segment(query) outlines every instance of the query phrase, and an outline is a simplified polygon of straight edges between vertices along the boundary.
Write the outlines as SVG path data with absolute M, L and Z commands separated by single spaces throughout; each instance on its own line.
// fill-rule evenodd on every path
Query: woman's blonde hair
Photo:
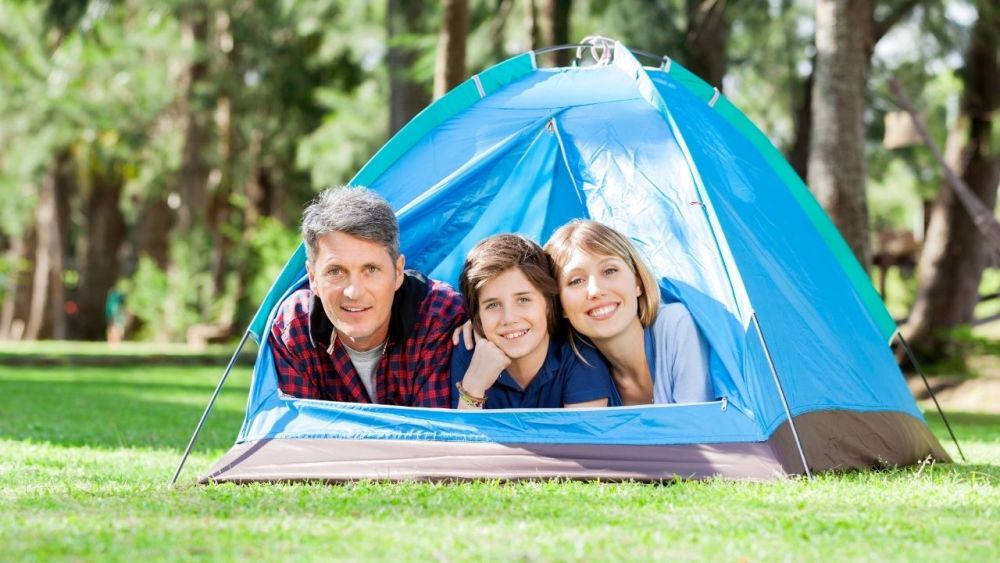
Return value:
M 649 327 L 653 322 L 659 309 L 660 299 L 659 287 L 653 274 L 629 239 L 617 231 L 599 222 L 591 220 L 573 220 L 555 231 L 544 246 L 544 250 L 552 259 L 556 267 L 557 277 L 561 276 L 561 271 L 574 250 L 580 249 L 595 256 L 610 256 L 619 258 L 627 264 L 637 278 L 641 287 L 642 293 L 638 298 L 638 317 L 643 327 Z

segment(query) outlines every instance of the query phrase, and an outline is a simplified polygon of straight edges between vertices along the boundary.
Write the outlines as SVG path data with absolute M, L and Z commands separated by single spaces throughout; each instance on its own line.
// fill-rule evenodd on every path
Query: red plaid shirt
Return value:
M 450 377 L 451 335 L 466 319 L 462 297 L 446 284 L 426 278 L 416 272 L 406 271 L 403 285 L 394 295 L 386 350 L 375 370 L 376 403 L 420 407 L 451 407 Z M 301 398 L 362 403 L 372 402 L 345 348 L 338 337 L 330 354 L 330 337 L 335 333 L 319 299 L 306 287 L 291 294 L 281 305 L 271 329 L 269 340 L 279 377 L 279 387 L 286 394 Z

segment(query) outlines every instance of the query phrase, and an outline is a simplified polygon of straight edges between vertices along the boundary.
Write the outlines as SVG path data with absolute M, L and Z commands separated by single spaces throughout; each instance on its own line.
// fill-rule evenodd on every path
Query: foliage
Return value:
M 36 202 L 36 192 L 33 188 L 49 158 L 51 148 L 55 143 L 53 131 L 37 128 L 38 122 L 44 120 L 49 93 L 46 77 L 49 73 L 42 36 L 42 12 L 38 7 L 27 3 L 5 3 L 0 3 L 0 42 L 4 47 L 0 52 L 0 83 L 4 85 L 0 100 L 0 193 L 6 204 L 0 207 L 0 233 L 11 235 L 20 234 L 30 223 L 29 216 Z
M 899 110 L 899 105 L 889 91 L 888 79 L 895 75 L 921 112 L 931 135 L 941 147 L 956 116 L 961 84 L 956 73 L 962 62 L 961 50 L 969 32 L 969 21 L 956 21 L 956 14 L 939 2 L 927 2 L 915 11 L 915 16 L 893 28 L 876 49 L 870 83 L 872 98 L 867 115 L 869 144 L 868 171 L 872 185 L 869 190 L 870 217 L 874 228 L 908 228 L 918 232 L 922 230 L 922 201 L 933 199 L 942 183 L 943 173 L 928 148 L 919 143 L 913 147 L 891 150 L 881 147 L 881 141 L 885 133 L 884 123 L 886 113 Z M 950 6 L 961 5 L 968 9 L 968 4 L 958 3 Z
M 167 315 L 167 297 L 169 288 L 166 272 L 160 269 L 151 258 L 144 256 L 140 258 L 138 267 L 129 284 L 131 291 L 124 292 L 128 311 L 141 321 L 141 325 L 144 332 L 141 336 L 162 339 L 168 337 L 174 333 L 166 319 Z M 148 333 L 154 330 L 159 334 Z
M 318 560 L 535 559 L 577 560 L 740 559 L 794 559 L 990 560 L 1000 548 L 1000 416 L 951 414 L 950 419 L 971 462 L 819 477 L 814 483 L 801 479 L 760 483 L 715 481 L 656 484 L 556 482 L 386 483 L 190 486 L 191 481 L 230 446 L 243 415 L 249 372 L 239 368 L 222 393 L 177 489 L 165 487 L 219 375 L 219 368 L 115 367 L 111 368 L 5 368 L 0 376 L 0 467 L 0 540 L 9 559 L 228 559 L 233 558 Z M 934 415 L 927 416 L 944 445 L 947 433 Z
M 333 89 L 320 89 L 316 95 L 331 112 L 318 128 L 311 133 L 299 143 L 296 164 L 301 167 L 310 170 L 314 184 L 318 187 L 347 184 L 356 171 L 370 158 L 385 139 L 386 115 L 382 109 L 363 102 L 383 97 L 381 82 L 371 79 L 366 81 L 354 90 L 346 93 Z
M 249 302 L 256 308 L 264 299 L 288 258 L 296 248 L 301 240 L 298 232 L 289 228 L 274 218 L 267 217 L 262 219 L 248 240 L 247 244 L 253 261 L 259 265 L 249 283 L 248 292 Z
M 0 198 L 0 255 L 34 227 L 39 188 L 66 154 L 71 165 L 63 278 L 67 280 L 66 300 L 82 295 L 82 262 L 89 240 L 88 196 L 117 182 L 124 184 L 118 207 L 124 214 L 127 232 L 122 247 L 102 249 L 101 256 L 121 256 L 120 278 L 132 280 L 130 305 L 147 328 L 145 337 L 180 339 L 191 324 L 230 321 L 239 328 L 250 318 L 269 276 L 284 264 L 285 234 L 293 230 L 302 206 L 320 187 L 346 183 L 387 139 L 390 88 L 387 54 L 390 46 L 405 46 L 419 53 L 407 76 L 429 88 L 441 14 L 439 3 L 427 2 L 414 31 L 390 38 L 386 28 L 387 2 L 281 0 L 277 2 L 169 0 L 155 5 L 131 0 L 51 0 L 39 3 L 0 0 Z M 923 1 L 877 45 L 871 72 L 871 98 L 867 114 L 871 221 L 875 228 L 914 228 L 921 223 L 920 202 L 935 196 L 941 174 L 926 148 L 918 147 L 888 151 L 880 146 L 884 115 L 895 108 L 885 86 L 889 74 L 897 76 L 923 109 L 933 136 L 942 141 L 957 109 L 961 57 L 974 11 L 972 2 Z M 805 0 L 726 3 L 730 27 L 724 92 L 783 150 L 792 145 L 811 67 L 815 2 Z M 571 41 L 593 34 L 612 36 L 632 47 L 684 61 L 688 54 L 687 11 L 695 3 L 676 0 L 575 0 L 572 4 Z M 471 0 L 467 66 L 471 73 L 531 47 L 528 8 L 545 4 L 508 0 Z M 161 224 L 170 247 L 170 264 L 160 273 L 148 259 L 150 234 L 143 230 L 151 209 L 160 201 L 170 201 L 169 221 Z M 1 277 L 8 279 L 32 262 L 5 255 Z M 876 18 L 885 18 L 909 0 L 877 2 Z

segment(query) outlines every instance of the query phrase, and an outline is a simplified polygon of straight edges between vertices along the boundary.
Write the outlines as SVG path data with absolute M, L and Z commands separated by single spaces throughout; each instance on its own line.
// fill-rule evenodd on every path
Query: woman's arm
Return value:
M 701 334 L 687 308 L 680 304 L 672 304 L 662 309 L 657 318 L 653 336 L 657 346 L 657 366 L 650 366 L 656 373 L 654 387 L 654 403 L 684 403 L 713 401 L 714 397 L 709 370 L 709 347 L 707 341 Z

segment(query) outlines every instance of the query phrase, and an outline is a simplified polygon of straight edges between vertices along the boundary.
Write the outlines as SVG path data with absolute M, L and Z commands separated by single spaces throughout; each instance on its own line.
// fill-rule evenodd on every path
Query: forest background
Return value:
M 1000 278 L 993 269 L 999 249 L 984 232 L 993 220 L 1000 171 L 1000 134 L 991 126 L 1000 98 L 1000 6 L 989 0 L 494 0 L 276 1 L 0 0 L 0 340 L 104 340 L 109 295 L 125 295 L 128 339 L 200 343 L 238 338 L 298 241 L 297 223 L 302 206 L 322 187 L 345 183 L 390 136 L 434 99 L 472 74 L 523 51 L 576 41 L 594 34 L 620 39 L 628 47 L 671 57 L 722 91 L 766 133 L 810 186 L 886 299 L 890 309 L 924 360 L 962 359 L 975 341 L 971 328 L 999 313 Z M 888 82 L 894 76 L 914 103 L 945 159 L 982 206 L 955 196 L 937 159 L 900 111 Z M 570 52 L 540 57 L 541 65 L 564 65 Z

